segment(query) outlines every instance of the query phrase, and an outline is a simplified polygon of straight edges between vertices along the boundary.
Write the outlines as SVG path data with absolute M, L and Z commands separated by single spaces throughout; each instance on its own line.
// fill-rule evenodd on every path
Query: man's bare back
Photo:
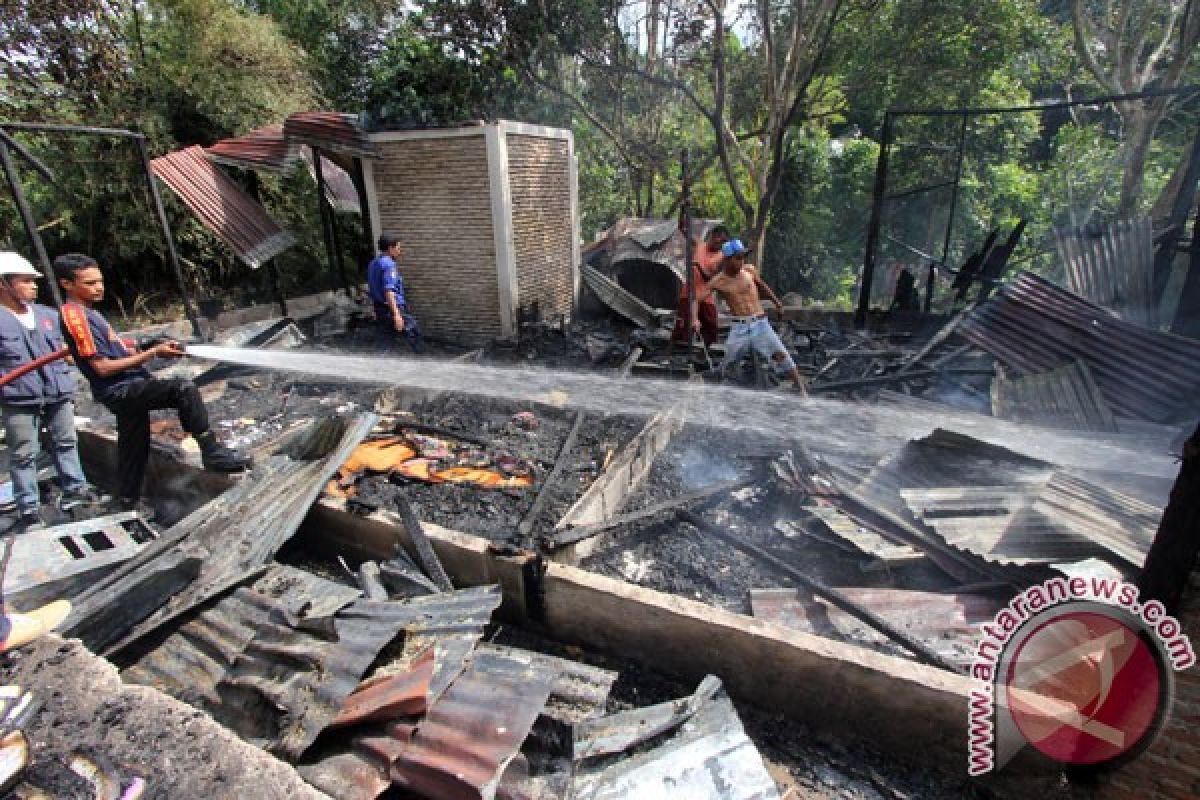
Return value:
M 757 274 L 755 267 L 751 265 L 744 265 L 737 273 L 732 275 L 727 271 L 720 271 L 707 286 L 721 296 L 728 306 L 731 314 L 738 317 L 747 317 L 756 316 L 763 313 L 756 280 Z

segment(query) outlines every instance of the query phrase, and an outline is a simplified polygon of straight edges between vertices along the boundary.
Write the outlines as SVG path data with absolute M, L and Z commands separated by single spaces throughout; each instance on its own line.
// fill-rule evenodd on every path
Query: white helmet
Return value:
M 41 272 L 31 265 L 29 261 L 19 254 L 14 252 L 0 252 L 0 275 L 26 275 L 34 277 L 42 277 Z

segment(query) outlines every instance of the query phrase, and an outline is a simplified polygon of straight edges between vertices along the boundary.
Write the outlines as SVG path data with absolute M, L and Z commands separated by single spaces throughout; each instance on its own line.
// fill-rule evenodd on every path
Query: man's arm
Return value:
M 716 292 L 720 281 L 720 276 L 708 283 L 704 290 L 696 293 L 691 304 L 691 316 L 694 327 L 699 327 L 699 321 L 698 310 L 701 303 Z
M 400 282 L 398 271 L 395 267 L 385 268 L 383 283 L 383 290 L 392 318 L 394 327 L 398 331 L 403 331 L 405 326 L 402 310 L 404 301 L 402 284 Z
M 784 309 L 783 305 L 780 300 L 771 288 L 764 282 L 755 269 L 752 272 L 756 286 L 760 288 L 766 295 L 771 302 L 775 305 L 780 315 L 782 316 Z
M 178 343 L 173 341 L 167 341 L 125 357 L 112 359 L 97 355 L 85 359 L 99 377 L 106 378 L 127 370 L 143 366 L 156 357 L 183 357 L 185 353 Z

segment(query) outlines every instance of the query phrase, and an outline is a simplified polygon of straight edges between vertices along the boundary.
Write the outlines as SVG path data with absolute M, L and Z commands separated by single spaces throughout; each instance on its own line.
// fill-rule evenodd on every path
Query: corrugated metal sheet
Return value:
M 581 760 L 570 797 L 580 800 L 625 800 L 629 798 L 687 798 L 691 800 L 778 800 L 778 791 L 755 747 L 746 735 L 736 712 L 718 679 L 708 676 L 691 698 L 606 717 L 579 730 L 576 740 L 578 754 L 592 754 Z M 673 730 L 672 734 L 659 739 L 654 746 L 631 753 L 621 752 L 627 747 L 646 742 L 657 733 L 661 736 Z M 606 758 L 601 753 L 620 753 Z
M 213 716 L 249 740 L 260 742 L 274 753 L 296 761 L 323 730 L 339 714 L 347 697 L 359 686 L 360 679 L 382 649 L 402 631 L 425 630 L 429 625 L 464 627 L 465 621 L 489 617 L 500 601 L 496 587 L 484 587 L 396 602 L 359 600 L 327 620 L 300 620 L 277 613 L 257 629 L 254 637 L 216 687 L 221 703 L 209 709 Z
M 893 566 L 921 560 L 925 557 L 922 552 L 906 544 L 894 542 L 860 524 L 850 517 L 833 506 L 825 505 L 818 505 L 807 508 L 820 524 L 832 534 L 851 545 L 855 550 Z
M 426 710 L 430 685 L 434 674 L 435 660 L 435 649 L 429 648 L 415 659 L 410 669 L 405 672 L 388 675 L 362 684 L 347 698 L 336 718 L 330 723 L 330 727 L 340 727 L 368 722 L 384 722 L 402 717 L 422 714 Z
M 344 168 L 323 156 L 320 160 L 326 197 L 333 209 L 337 212 L 361 214 L 361 208 L 358 194 L 350 174 Z M 315 181 L 316 175 L 311 149 L 300 149 L 300 154 Z
M 1076 550 L 1070 554 L 1072 561 L 1079 561 L 1094 555 L 1110 561 L 1113 554 L 1137 569 L 1141 567 L 1152 543 L 1162 516 L 1162 509 L 1063 472 L 1055 474 L 1028 508 L 1011 521 L 1005 539 L 1040 547 L 1052 542 L 1078 542 Z M 1094 553 L 1096 547 L 1104 551 Z
M 527 765 L 504 772 L 504 789 L 497 796 L 531 797 L 548 786 L 565 787 L 570 775 L 553 775 L 553 781 L 543 780 L 547 758 L 560 759 L 568 767 L 571 748 L 571 728 L 577 722 L 597 716 L 603 712 L 615 673 L 553 656 L 484 643 L 476 651 L 523 664 L 529 664 L 540 674 L 554 676 L 548 698 L 527 738 L 525 747 L 536 751 L 540 767 L 538 776 L 529 777 Z M 377 725 L 360 728 L 346 752 L 325 752 L 318 762 L 299 768 L 305 779 L 333 796 L 350 800 L 371 800 L 391 785 L 391 768 L 410 739 L 414 729 L 406 725 Z M 418 665 L 394 679 L 402 685 L 421 685 L 425 677 L 417 672 Z M 565 797 L 565 792 L 554 790 L 545 797 Z M 423 697 L 431 694 L 431 687 L 425 681 Z
M 1085 363 L 1111 409 L 1116 415 L 1161 422 L 1193 407 L 1200 390 L 1200 341 L 1147 329 L 1125 321 L 1031 273 L 1023 273 L 991 300 L 973 310 L 959 326 L 959 334 L 1012 368 L 1028 374 L 1045 372 L 1078 361 Z
M 277 172 L 282 172 L 291 167 L 299 156 L 299 148 L 286 140 L 282 125 L 276 124 L 261 127 L 242 136 L 222 140 L 204 150 L 209 159 L 216 163 L 234 167 Z
M 251 587 L 240 588 L 186 624 L 121 674 L 125 681 L 156 687 L 183 701 L 202 708 L 219 701 L 213 689 L 253 637 L 258 625 L 266 622 L 274 609 L 283 609 L 296 615 L 303 611 L 312 618 L 332 614 L 354 600 L 361 594 L 358 590 L 288 566 L 276 564 Z
M 375 144 L 371 141 L 355 115 L 337 112 L 308 111 L 292 114 L 285 121 L 283 128 L 285 137 L 289 142 L 315 146 L 331 152 L 366 158 L 377 158 L 379 154 Z
M 1011 379 L 1001 375 L 994 380 L 992 386 L 992 400 L 993 412 L 996 416 L 1020 422 L 1079 430 L 1114 432 L 1118 430 L 1116 419 L 1092 377 L 1085 362 L 1077 361 L 1060 368 L 1021 378 Z
M 947 540 L 921 518 L 911 512 L 901 493 L 906 489 L 939 489 L 945 487 L 993 487 L 997 485 L 1043 484 L 1054 471 L 1051 465 L 965 435 L 939 429 L 925 438 L 909 442 L 895 454 L 881 460 L 849 494 L 861 505 L 911 530 L 919 539 L 918 545 L 933 557 L 933 547 L 941 546 Z M 951 548 L 944 553 L 963 567 L 994 577 L 1012 577 L 968 549 Z
M 280 227 L 259 203 L 244 192 L 207 157 L 202 146 L 192 146 L 152 160 L 151 169 L 192 211 L 207 228 L 230 247 L 239 258 L 255 269 L 296 242 L 295 236 Z
M 391 766 L 409 744 L 416 730 L 413 724 L 402 722 L 393 722 L 388 724 L 361 728 L 362 733 L 351 738 L 345 751 L 328 753 L 313 763 L 298 766 L 299 774 L 309 783 L 338 800 L 374 800 L 391 786 Z
M 397 785 L 430 798 L 485 800 L 493 798 L 505 767 L 517 752 L 549 697 L 556 676 L 553 671 L 529 658 L 521 658 L 514 653 L 476 652 L 468 668 L 430 709 L 407 748 L 402 751 L 392 768 L 393 781 Z
M 1146 216 L 1133 219 L 1120 220 L 1108 225 L 1091 225 L 1074 228 L 1056 228 L 1055 233 L 1059 253 L 1065 268 L 1067 284 L 1071 291 L 1115 313 L 1123 319 L 1145 327 L 1156 327 L 1158 303 L 1153 293 L 1154 244 L 1151 218 Z
M 926 488 L 901 490 L 901 494 L 910 509 L 926 525 L 931 528 L 951 546 L 970 552 L 992 563 L 1022 566 L 1047 562 L 1023 552 L 1006 548 L 1002 543 L 1003 537 L 1015 515 L 1033 502 L 1041 485 L 1034 483 L 1022 486 L 992 487 L 983 486 Z
M 1114 555 L 1133 567 L 1140 567 L 1153 540 L 1162 511 L 1139 500 L 1089 482 L 1077 476 L 1058 471 L 1047 482 L 1003 487 L 952 487 L 902 491 L 905 500 L 914 513 L 953 546 L 966 549 L 993 563 L 1024 565 L 1048 565 L 1096 558 L 1112 561 Z
M 837 590 L 859 605 L 872 611 L 898 629 L 923 642 L 950 662 L 963 666 L 970 665 L 978 641 L 978 625 L 991 619 L 1003 604 L 984 595 L 967 593 L 945 594 L 908 590 L 844 587 Z M 750 591 L 752 616 L 791 628 L 823 636 L 875 643 L 891 649 L 891 640 L 840 609 L 797 589 L 754 589 Z
M 624 289 L 611 279 L 592 267 L 585 265 L 583 269 L 583 277 L 590 290 L 607 306 L 643 328 L 653 330 L 659 326 L 654 310 L 634 295 Z
M 292 536 L 334 472 L 372 428 L 379 417 L 366 413 L 324 419 L 293 435 L 269 458 L 258 463 L 239 483 L 170 528 L 162 537 L 104 581 L 81 595 L 69 625 L 95 649 L 119 649 L 166 622 L 242 582 L 264 568 L 278 550 Z M 144 568 L 149 562 L 176 553 L 202 559 L 201 575 L 180 591 L 175 587 L 128 625 L 123 639 L 114 646 L 113 639 L 98 640 L 87 622 L 126 602 L 115 585 L 120 578 Z

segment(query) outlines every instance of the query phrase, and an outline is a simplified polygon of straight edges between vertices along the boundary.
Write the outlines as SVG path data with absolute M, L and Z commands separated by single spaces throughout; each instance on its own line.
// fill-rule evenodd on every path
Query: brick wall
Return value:
M 486 141 L 482 127 L 478 135 L 377 142 L 382 157 L 372 165 L 382 231 L 394 232 L 402 238 L 405 253 L 400 265 L 411 309 L 427 335 L 468 344 L 481 344 L 501 335 L 496 256 L 491 209 Z
M 570 157 L 567 140 L 515 134 L 506 136 L 512 204 L 512 217 L 520 308 L 529 309 L 536 300 L 543 320 L 571 313 L 573 303 L 573 255 L 574 241 L 570 197 Z

